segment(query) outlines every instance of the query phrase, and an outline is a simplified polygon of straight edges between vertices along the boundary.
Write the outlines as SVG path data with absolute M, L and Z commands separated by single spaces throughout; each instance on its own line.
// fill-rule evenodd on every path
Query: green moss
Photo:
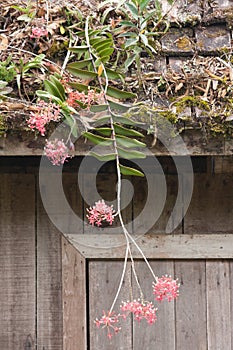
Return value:
M 201 98 L 200 96 L 185 96 L 183 97 L 174 103 L 177 109 L 177 112 L 178 114 L 184 111 L 186 107 L 197 107 L 202 110 L 206 111 L 210 111 L 211 109 L 209 103 Z

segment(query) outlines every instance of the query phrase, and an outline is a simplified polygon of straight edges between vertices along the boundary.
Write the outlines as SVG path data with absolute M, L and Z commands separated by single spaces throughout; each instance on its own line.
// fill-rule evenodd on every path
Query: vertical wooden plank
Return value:
M 143 320 L 139 323 L 136 321 L 133 322 L 133 350 L 139 350 L 144 349 L 175 350 L 175 322 L 174 301 L 169 303 L 165 301 L 161 303 L 156 302 L 153 294 L 152 285 L 153 278 L 145 263 L 141 261 L 135 264 L 136 269 L 140 284 L 141 285 L 145 300 L 153 302 L 158 309 L 157 314 L 158 318 L 155 324 L 147 324 L 145 320 Z M 151 261 L 151 266 L 156 276 L 159 277 L 166 274 L 174 276 L 173 262 L 165 261 Z M 134 295 L 135 299 L 139 298 L 139 294 Z M 134 280 L 133 274 L 132 279 Z M 133 284 L 135 287 L 135 282 Z
M 62 278 L 63 300 L 63 348 L 66 350 L 87 350 L 86 333 L 86 265 L 85 260 L 79 252 L 64 238 L 62 238 Z
M 167 225 L 176 201 L 178 188 L 177 177 L 173 175 L 167 175 L 165 180 L 167 193 L 160 217 L 157 220 L 156 218 L 159 207 L 162 202 L 163 190 L 160 194 L 160 189 L 156 187 L 161 180 L 161 178 L 165 175 L 155 174 L 152 173 L 143 178 L 135 177 L 133 181 L 134 181 L 135 191 L 134 195 L 133 212 L 134 221 L 141 212 L 141 211 L 146 208 L 145 214 L 140 220 L 140 224 L 137 228 L 134 228 L 135 232 L 150 233 L 156 234 L 157 233 L 165 233 Z M 182 223 L 176 228 L 174 228 L 173 223 L 173 219 L 169 229 L 173 230 L 173 233 L 182 233 Z M 172 214 L 181 216 L 183 208 L 182 207 L 182 203 L 179 204 L 181 205 L 177 208 L 178 212 Z M 148 201 L 148 191 L 150 191 L 150 194 L 154 192 L 154 194 L 151 201 Z M 151 227 L 148 230 L 147 227 L 149 226 Z M 150 186 L 147 186 L 149 182 Z M 159 195 L 162 198 L 158 198 Z M 151 225 L 148 225 L 149 222 Z
M 179 278 L 181 284 L 180 289 L 180 296 L 176 303 L 176 349 L 190 349 L 207 350 L 206 310 L 206 289 L 205 266 L 205 262 L 200 260 L 201 261 L 179 261 L 175 262 L 175 273 L 177 278 Z
M 35 337 L 35 181 L 33 175 L 23 174 L 0 174 L 0 311 L 0 349 L 8 349 L 12 350 L 27 349 L 35 349 L 36 340 Z
M 89 312 L 90 318 L 89 322 L 90 326 L 90 350 L 132 350 L 132 340 L 131 323 L 129 319 L 121 322 L 122 328 L 119 334 L 114 335 L 112 339 L 108 339 L 106 329 L 99 329 L 94 325 L 94 320 L 102 316 L 102 310 L 108 311 L 110 308 L 118 288 L 119 283 L 122 271 L 123 263 L 122 261 L 89 261 Z M 130 286 L 129 279 L 131 279 L 130 268 L 126 274 L 124 284 L 114 309 L 117 314 L 120 310 L 119 308 L 122 300 L 128 300 L 130 297 Z
M 61 235 L 57 229 L 53 225 L 50 221 L 42 205 L 40 198 L 38 198 L 37 227 L 37 332 L 38 338 L 37 342 L 38 350 L 63 350 L 63 328 L 62 305 L 62 282 L 61 259 Z
M 218 174 L 210 176 L 209 174 L 195 174 L 194 181 L 194 187 L 192 199 L 188 210 L 184 220 L 184 233 L 188 234 L 203 233 L 201 232 L 210 233 L 231 233 L 233 225 L 233 179 L 232 175 L 226 174 Z
M 229 261 L 224 261 L 219 260 L 217 261 L 207 261 L 206 264 L 207 293 L 207 319 L 208 341 L 208 350 L 232 350 L 232 342 L 231 336 L 232 330 L 231 303 L 230 278 Z

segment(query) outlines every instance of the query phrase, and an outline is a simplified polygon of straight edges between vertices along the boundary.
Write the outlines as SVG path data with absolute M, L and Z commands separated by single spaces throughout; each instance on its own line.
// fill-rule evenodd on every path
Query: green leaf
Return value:
M 104 136 L 110 137 L 112 133 L 112 129 L 108 127 L 103 127 L 99 128 L 95 128 L 95 131 Z
M 125 5 L 129 10 L 132 16 L 135 20 L 138 20 L 138 17 L 139 15 L 137 7 L 132 3 L 126 2 Z
M 70 51 L 76 53 L 83 53 L 88 52 L 89 47 L 85 45 L 81 45 L 83 46 L 75 46 L 68 49 Z
M 95 126 L 100 125 L 110 124 L 110 116 L 105 116 L 98 119 L 94 120 L 93 121 L 93 122 Z
M 132 64 L 135 60 L 137 55 L 138 54 L 132 54 L 134 55 L 130 55 L 126 60 L 124 63 L 125 70 L 129 70 L 128 69 Z
M 148 44 L 148 40 L 146 36 L 146 35 L 140 33 L 139 35 L 144 45 L 147 46 Z
M 116 136 L 116 140 L 117 144 L 121 146 L 121 147 L 130 148 L 141 147 L 145 147 L 146 145 L 146 144 L 142 142 L 135 139 L 131 139 L 127 137 L 123 136 Z
M 98 74 L 92 71 L 83 70 L 79 69 L 74 66 L 73 67 L 73 63 L 71 63 L 67 65 L 67 70 L 72 74 L 79 77 L 79 78 L 84 79 L 95 79 L 98 75 Z
M 127 32 L 123 33 L 117 36 L 120 37 L 129 37 L 136 38 L 137 37 L 137 33 L 133 32 Z
M 113 44 L 113 40 L 111 39 L 106 39 L 100 38 L 96 43 L 95 41 L 93 45 L 91 40 L 90 42 L 93 48 L 97 51 L 101 50 L 102 49 L 107 47 L 108 48 L 112 46 Z M 93 40 L 95 40 L 94 38 Z
M 116 79 L 121 79 L 122 77 L 123 76 L 119 73 L 118 73 L 115 71 L 108 68 L 105 68 L 107 75 L 108 78 L 111 79 L 115 80 Z M 104 71 L 101 76 L 104 77 Z
M 116 149 L 118 149 L 118 153 L 120 157 L 126 159 L 130 160 L 131 159 L 142 159 L 146 157 L 147 156 L 143 153 L 139 151 L 134 150 L 132 151 L 127 150 L 127 151 L 119 147 Z
M 63 101 L 65 101 L 66 97 L 65 89 L 64 88 L 61 82 L 54 76 L 50 76 L 50 79 L 55 86 L 56 86 L 57 90 L 59 90 L 60 95 L 60 99 Z
M 48 80 L 46 80 L 45 79 L 44 84 L 46 91 L 48 91 L 51 95 L 56 97 L 60 99 L 62 101 L 64 101 L 64 97 L 61 93 L 58 87 L 52 82 Z
M 99 55 L 101 59 L 106 57 L 110 57 L 114 51 L 114 48 L 106 48 L 100 51 L 98 51 L 98 55 Z
M 37 89 L 36 94 L 37 96 L 41 98 L 47 100 L 51 100 L 52 98 L 52 101 L 57 102 L 59 104 L 60 104 L 63 102 L 60 100 L 61 99 L 51 94 L 48 91 L 38 90 Z
M 137 28 L 137 26 L 133 23 L 130 21 L 121 21 L 119 24 L 122 26 L 132 27 Z
M 143 12 L 143 11 L 149 3 L 151 1 L 149 0 L 144 0 L 140 1 L 140 11 Z
M 112 117 L 114 122 L 117 123 L 128 125 L 133 126 L 137 125 L 139 123 L 137 123 L 131 119 L 130 119 L 126 117 L 118 116 L 114 116 Z
M 98 104 L 100 105 L 91 105 L 90 107 L 90 111 L 92 112 L 97 112 L 95 113 L 100 112 L 107 110 L 108 110 L 108 105 L 102 104 Z
M 89 152 L 89 154 L 93 156 L 98 159 L 98 160 L 107 162 L 108 161 L 114 160 L 116 158 L 116 154 L 112 153 L 108 154 L 100 155 L 94 152 Z
M 114 124 L 114 129 L 116 134 L 126 136 L 140 137 L 144 137 L 144 135 L 138 131 L 137 131 L 133 129 L 129 129 L 115 123 Z
M 119 89 L 108 86 L 107 91 L 107 95 L 118 99 L 119 99 L 136 98 L 137 96 L 137 95 L 131 92 L 120 90 Z
M 85 132 L 84 131 L 83 136 L 87 138 L 95 144 L 97 144 L 101 146 L 109 146 L 113 144 L 113 140 L 109 138 L 107 138 L 97 135 L 95 135 L 89 132 Z
M 86 60 L 82 60 L 70 63 L 69 65 L 74 68 L 81 69 L 86 67 L 90 64 L 92 60 L 90 59 L 84 59 Z
M 126 175 L 130 175 L 144 177 L 144 174 L 140 171 L 130 167 L 124 166 L 120 164 L 120 170 L 121 174 Z
M 136 38 L 130 38 L 126 40 L 124 47 L 127 48 L 129 47 L 137 44 L 139 40 L 139 39 L 138 35 Z
M 119 103 L 117 102 L 112 101 L 108 99 L 108 102 L 112 110 L 120 111 L 123 112 L 127 112 L 132 106 L 133 105 Z

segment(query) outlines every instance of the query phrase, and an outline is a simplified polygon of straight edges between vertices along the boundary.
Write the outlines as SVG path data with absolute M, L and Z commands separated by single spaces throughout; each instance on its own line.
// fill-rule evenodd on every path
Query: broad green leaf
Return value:
M 119 99 L 136 98 L 137 96 L 137 95 L 131 92 L 120 90 L 119 89 L 108 86 L 107 91 L 107 95 L 118 99 Z
M 132 3 L 126 2 L 125 5 L 129 10 L 132 16 L 135 20 L 138 20 L 138 17 L 139 15 L 137 7 Z
M 52 82 L 48 80 L 46 80 L 45 79 L 44 84 L 46 91 L 48 91 L 51 95 L 56 97 L 60 99 L 62 101 L 64 101 L 65 98 L 64 97 L 61 93 L 58 87 Z
M 107 110 L 108 110 L 108 105 L 102 104 L 98 104 L 100 105 L 91 105 L 90 107 L 90 111 L 92 112 L 97 112 L 95 113 L 100 112 Z
M 122 74 L 116 72 L 116 71 L 106 68 L 105 68 L 107 75 L 109 79 L 114 79 L 112 80 L 116 79 L 120 79 L 122 78 Z M 104 71 L 101 76 L 104 77 Z
M 107 162 L 108 161 L 114 160 L 116 158 L 116 154 L 113 153 L 101 155 L 94 152 L 90 152 L 89 154 L 93 156 L 98 159 L 98 160 Z
M 130 38 L 126 40 L 124 47 L 127 48 L 133 45 L 136 45 L 138 43 L 139 37 L 138 36 L 135 38 Z
M 90 42 L 93 48 L 97 51 L 107 47 L 109 48 L 110 47 L 114 44 L 113 43 L 112 39 L 106 39 L 100 38 L 98 41 L 93 44 L 92 44 L 90 40 Z
M 103 125 L 110 124 L 110 116 L 106 116 L 102 117 L 98 118 L 100 119 L 93 120 L 93 122 L 95 126 L 99 125 Z
M 150 0 L 141 0 L 140 3 L 140 11 L 143 12 L 143 11 L 150 2 Z
M 138 131 L 137 131 L 133 129 L 126 128 L 122 126 L 115 123 L 114 124 L 114 129 L 116 134 L 126 136 L 140 137 L 144 137 L 144 135 Z
M 71 62 L 68 66 L 67 64 L 67 70 L 72 74 L 79 77 L 79 78 L 84 79 L 95 79 L 98 75 L 98 74 L 92 71 L 90 71 L 78 69 L 76 67 L 72 66 L 72 64 Z
M 62 84 L 56 77 L 51 75 L 50 78 L 51 81 L 56 87 L 59 91 L 60 95 L 60 98 L 63 102 L 66 98 L 66 95 L 65 90 Z
M 106 48 L 100 51 L 98 51 L 98 56 L 99 54 L 100 58 L 103 58 L 107 56 L 107 57 L 112 56 L 110 55 L 114 52 L 114 48 Z
M 126 175 L 130 175 L 144 177 L 144 174 L 140 171 L 136 169 L 130 167 L 124 166 L 120 164 L 120 170 L 121 174 Z
M 130 21 L 121 21 L 119 24 L 123 26 L 132 27 L 137 28 L 137 26 L 133 23 Z
M 70 63 L 69 65 L 74 68 L 81 69 L 86 67 L 93 61 L 90 58 L 88 59 L 82 60 Z
M 124 63 L 124 66 L 127 71 L 128 69 L 134 61 L 135 61 L 136 57 L 137 54 L 132 54 L 134 55 L 130 55 L 126 60 Z
M 147 156 L 143 153 L 139 151 L 133 150 L 134 151 L 130 150 L 132 151 L 122 149 L 122 148 L 119 147 L 117 148 L 119 156 L 122 158 L 130 160 L 133 159 L 142 159 L 146 157 Z
M 57 102 L 58 104 L 62 104 L 62 101 L 60 100 L 61 99 L 51 94 L 47 91 L 39 90 L 36 91 L 37 96 L 43 99 L 50 100 Z
M 109 146 L 113 144 L 113 140 L 109 138 L 107 138 L 97 135 L 95 135 L 89 132 L 85 132 L 84 131 L 83 136 L 87 138 L 95 144 L 97 144 L 103 146 Z
M 151 17 L 152 19 L 153 15 L 154 17 L 157 12 L 156 10 L 151 12 L 150 13 L 150 14 L 145 17 L 141 22 L 141 26 L 145 23 L 147 23 Z
M 95 128 L 95 131 L 104 136 L 110 137 L 112 133 L 112 129 L 108 127 L 103 127 L 99 128 Z
M 131 139 L 127 137 L 123 136 L 116 136 L 116 141 L 119 146 L 127 148 L 144 147 L 146 146 L 146 144 L 142 142 L 135 139 Z
M 112 110 L 120 111 L 123 112 L 127 112 L 129 109 L 130 107 L 131 109 L 132 105 L 119 103 L 117 102 L 112 101 L 108 99 L 108 102 Z
M 117 116 L 113 116 L 113 121 L 116 123 L 121 123 L 119 124 L 134 126 L 138 124 L 139 123 L 137 123 L 131 119 L 127 118 L 128 117 Z
M 88 52 L 89 47 L 85 45 L 81 46 L 75 46 L 68 49 L 70 51 L 76 53 L 83 53 Z
M 88 92 L 88 86 L 84 84 L 78 83 L 73 83 L 71 82 L 67 84 L 70 84 L 68 85 L 75 89 L 81 92 L 84 91 L 84 92 Z M 96 89 L 97 92 L 100 92 L 100 89 Z

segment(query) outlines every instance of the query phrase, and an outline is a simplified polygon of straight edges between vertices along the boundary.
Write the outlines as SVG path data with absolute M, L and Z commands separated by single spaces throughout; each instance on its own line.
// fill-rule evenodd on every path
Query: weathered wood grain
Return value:
M 68 350 L 87 350 L 86 327 L 86 267 L 85 260 L 76 249 L 68 243 L 66 239 L 62 238 L 62 284 L 63 306 L 63 349 Z
M 184 233 L 192 233 L 203 232 L 212 234 L 217 233 L 228 233 L 232 232 L 233 222 L 233 177 L 229 174 L 223 175 L 217 174 L 212 176 L 201 174 L 195 174 L 194 179 L 194 188 L 191 202 L 188 211 L 184 218 Z
M 157 321 L 153 325 L 148 324 L 143 319 L 139 324 L 137 320 L 133 322 L 133 349 L 136 350 L 146 349 L 150 350 L 154 349 L 165 350 L 175 350 L 175 319 L 174 302 L 166 303 L 168 302 L 159 303 L 155 301 L 152 289 L 152 284 L 153 278 L 145 262 L 141 261 L 135 263 L 136 270 L 142 290 L 144 294 L 145 300 L 152 301 L 157 308 L 158 306 L 157 317 Z M 174 276 L 173 261 L 151 261 L 151 266 L 156 276 L 160 277 L 166 274 Z M 137 291 L 133 275 L 132 276 L 133 284 L 135 292 Z M 135 293 L 135 299 L 140 295 Z
M 216 259 L 220 258 L 233 259 L 233 234 L 201 234 L 161 235 L 148 234 L 144 236 L 139 236 L 137 243 L 149 259 Z M 92 259 L 122 259 L 124 255 L 125 240 L 123 235 L 109 234 L 103 235 L 85 235 L 67 236 L 71 242 L 80 252 L 84 257 Z M 141 258 L 140 254 L 133 245 L 132 250 L 135 258 Z
M 36 270 L 35 265 L 35 198 L 34 194 L 35 180 L 33 175 L 5 174 L 0 174 L 0 311 L 0 349 L 9 349 L 13 350 L 24 349 L 36 350 L 36 331 L 35 326 L 36 322 L 35 307 L 36 298 L 35 287 Z
M 206 289 L 205 266 L 205 261 L 179 261 L 175 262 L 175 274 L 181 284 L 180 289 L 180 295 L 176 302 L 176 349 L 193 349 L 204 350 L 208 349 L 207 342 L 206 315 Z
M 38 209 L 37 214 L 37 342 L 38 350 L 46 349 L 53 350 L 63 350 L 63 322 L 62 299 L 62 273 L 61 250 L 61 235 L 57 229 L 53 225 L 49 219 L 43 207 L 40 199 L 38 197 L 37 205 Z
M 96 318 L 100 318 L 103 314 L 103 309 L 107 312 L 110 308 L 116 293 L 122 273 L 123 261 L 114 262 L 106 261 L 89 261 L 89 309 L 90 345 L 90 350 L 132 350 L 132 340 L 131 323 L 130 319 L 121 322 L 122 329 L 119 334 L 115 334 L 111 340 L 107 338 L 107 329 L 102 329 L 95 326 L 94 321 Z M 131 271 L 132 270 L 128 269 L 127 270 L 123 286 L 116 304 L 114 310 L 117 314 L 120 310 L 119 308 L 122 300 L 130 300 L 130 291 Z
M 208 350 L 232 350 L 232 340 L 231 336 L 232 330 L 231 302 L 230 279 L 229 262 L 225 261 L 206 261 L 206 283 L 207 305 L 207 322 L 208 344 Z
M 133 211 L 134 221 L 138 222 L 137 226 L 134 222 L 134 234 L 143 233 L 147 233 L 147 232 L 156 234 L 166 232 L 167 225 L 176 201 L 178 187 L 177 178 L 176 176 L 170 175 L 164 176 L 164 174 L 150 174 L 142 178 L 135 177 L 134 180 L 135 190 Z M 182 229 L 181 225 L 174 229 L 174 215 L 182 216 L 183 203 L 179 203 L 181 205 L 177 208 L 177 212 L 173 213 L 173 217 L 169 228 L 174 233 L 181 233 Z M 163 180 L 165 181 L 163 189 Z M 137 218 L 140 214 L 140 219 Z

